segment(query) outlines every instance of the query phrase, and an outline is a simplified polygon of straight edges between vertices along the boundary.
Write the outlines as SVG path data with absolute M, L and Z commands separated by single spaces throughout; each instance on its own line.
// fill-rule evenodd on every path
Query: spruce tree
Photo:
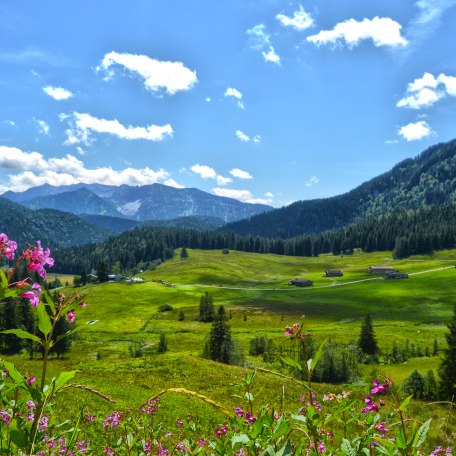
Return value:
M 439 389 L 441 398 L 451 400 L 456 397 L 456 304 L 454 307 L 454 313 L 452 321 L 448 325 L 449 333 L 445 335 L 447 342 L 447 348 L 441 351 L 444 353 L 439 370 L 440 382 Z
M 378 348 L 374 332 L 371 315 L 367 314 L 361 327 L 361 331 L 360 336 L 358 341 L 358 345 L 363 353 L 369 355 L 375 356 L 378 352 Z
M 214 310 L 213 299 L 211 295 L 206 290 L 205 294 L 200 297 L 199 316 L 200 321 L 209 322 L 213 321 L 214 317 Z
M 180 255 L 181 260 L 182 259 L 187 259 L 189 257 L 188 252 L 186 248 L 187 247 L 182 247 Z
M 230 327 L 227 323 L 227 319 L 224 306 L 220 306 L 218 310 L 217 314 L 214 318 L 209 338 L 209 354 L 210 359 L 227 364 L 230 364 L 231 358 L 234 348 L 233 340 L 232 340 Z
M 104 261 L 100 261 L 97 266 L 97 273 L 98 281 L 101 282 L 106 282 L 109 280 L 108 273 L 108 267 L 106 262 Z

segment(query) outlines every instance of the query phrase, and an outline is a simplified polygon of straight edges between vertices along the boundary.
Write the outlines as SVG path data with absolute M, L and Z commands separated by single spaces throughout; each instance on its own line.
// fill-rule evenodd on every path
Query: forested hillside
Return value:
M 339 229 L 331 230 L 315 235 L 305 235 L 286 240 L 237 235 L 230 233 L 191 230 L 179 228 L 137 228 L 112 237 L 98 245 L 88 245 L 60 250 L 56 254 L 57 260 L 56 271 L 79 274 L 82 269 L 96 268 L 99 262 L 105 261 L 109 267 L 119 261 L 122 268 L 127 270 L 146 269 L 150 263 L 158 259 L 165 260 L 173 257 L 173 250 L 180 247 L 186 247 L 198 249 L 231 249 L 249 252 L 283 254 L 295 256 L 314 256 L 324 253 L 349 253 L 355 248 L 371 251 L 395 250 L 396 257 L 405 257 L 411 254 L 427 253 L 437 250 L 456 247 L 456 205 L 448 204 L 414 211 L 399 210 L 383 215 L 370 217 L 363 221 Z
M 389 171 L 365 183 L 345 194 L 329 198 L 295 202 L 289 206 L 226 225 L 222 230 L 245 235 L 249 234 L 270 237 L 288 238 L 307 233 L 319 233 L 326 230 L 341 227 L 370 216 L 382 214 L 399 209 L 417 209 L 424 206 L 433 206 L 456 201 L 456 139 L 447 143 L 442 143 L 431 147 L 414 159 L 404 160 Z
M 91 242 L 99 242 L 105 239 L 111 234 L 110 230 L 91 225 L 80 218 L 72 214 L 51 209 L 31 210 L 10 201 L 4 198 L 0 197 L 0 232 L 4 232 L 18 243 L 19 249 L 23 246 L 25 242 L 34 242 L 41 239 L 43 246 L 49 246 L 53 248 L 58 246 L 63 247 L 84 244 Z

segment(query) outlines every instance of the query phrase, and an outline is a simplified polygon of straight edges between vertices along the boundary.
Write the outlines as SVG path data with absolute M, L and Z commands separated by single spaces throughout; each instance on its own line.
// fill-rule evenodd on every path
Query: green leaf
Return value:
M 276 456 L 284 456 L 291 455 L 292 453 L 292 448 L 291 444 L 287 439 L 287 441 L 283 447 L 276 453 Z
M 12 380 L 18 385 L 25 384 L 25 380 L 24 379 L 17 370 L 14 364 L 3 360 L 3 366 L 7 369 Z
M 10 437 L 15 446 L 19 448 L 24 448 L 28 446 L 29 442 L 27 433 L 23 430 L 11 430 L 10 433 Z
M 294 360 L 288 357 L 286 357 L 280 356 L 280 360 L 284 363 L 299 370 L 300 371 L 302 371 L 302 367 L 301 364 Z
M 20 338 L 21 339 L 30 339 L 36 342 L 41 343 L 41 339 L 35 335 L 23 330 L 17 329 L 11 329 L 7 330 L 1 331 L 1 333 L 6 334 L 13 334 Z
M 241 435 L 236 435 L 231 438 L 232 448 L 233 448 L 238 444 L 248 444 L 250 441 L 249 437 L 245 434 L 239 434 Z
M 76 373 L 80 371 L 76 370 L 73 370 L 75 371 L 71 371 L 61 372 L 58 376 L 55 382 L 55 391 L 59 390 L 60 388 L 66 384 L 75 377 Z
M 408 405 L 413 397 L 413 395 L 410 395 L 402 402 L 399 408 L 400 411 L 405 411 Z
M 79 325 L 77 326 L 69 331 L 68 331 L 65 333 L 60 335 L 55 339 L 55 343 L 56 343 L 65 338 L 79 331 L 84 328 L 84 325 Z
M 416 434 L 413 443 L 413 447 L 416 448 L 420 447 L 425 441 L 426 440 L 432 418 L 431 418 L 421 425 Z
M 312 359 L 310 372 L 312 373 L 321 357 L 323 352 L 324 347 L 327 342 L 328 338 L 326 338 L 320 345 L 317 350 L 313 358 Z
M 52 331 L 52 326 L 50 318 L 48 314 L 47 313 L 44 303 L 40 301 L 37 307 L 38 323 L 38 328 L 45 336 L 49 335 Z
M 44 297 L 46 302 L 49 306 L 54 317 L 56 315 L 56 311 L 54 302 L 52 298 L 49 293 L 45 290 L 43 290 L 42 294 L 44 294 Z
M 400 449 L 404 449 L 407 447 L 406 442 L 406 440 L 404 434 L 402 430 L 401 430 L 397 433 L 396 442 L 396 446 Z
M 3 270 L 1 268 L 0 270 L 0 278 L 1 284 L 3 288 L 7 288 L 8 286 L 8 282 L 7 277 Z
M 352 447 L 350 441 L 346 439 L 343 439 L 341 446 L 341 449 L 344 455 L 351 456 L 356 456 L 356 452 Z

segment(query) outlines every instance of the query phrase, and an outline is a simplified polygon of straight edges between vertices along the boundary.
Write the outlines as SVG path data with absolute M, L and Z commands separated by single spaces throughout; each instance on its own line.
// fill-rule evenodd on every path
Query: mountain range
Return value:
M 389 171 L 364 183 L 347 193 L 329 198 L 299 201 L 288 206 L 225 225 L 222 229 L 237 234 L 270 237 L 289 238 L 304 234 L 318 233 L 350 224 L 375 215 L 385 214 L 397 209 L 415 210 L 421 207 L 438 206 L 447 203 L 456 203 L 456 139 L 449 142 L 434 145 L 413 159 L 407 159 L 399 163 Z
M 273 209 L 268 205 L 244 203 L 234 199 L 213 195 L 194 188 L 180 189 L 159 184 L 155 184 L 140 186 L 113 186 L 97 184 L 87 184 L 81 183 L 72 185 L 55 187 L 47 184 L 21 192 L 8 191 L 1 196 L 31 209 L 39 209 L 48 208 L 70 212 L 74 214 L 86 214 L 125 218 L 141 222 L 149 220 L 169 220 L 189 216 L 197 216 L 212 217 L 223 220 L 224 224 L 252 216 Z

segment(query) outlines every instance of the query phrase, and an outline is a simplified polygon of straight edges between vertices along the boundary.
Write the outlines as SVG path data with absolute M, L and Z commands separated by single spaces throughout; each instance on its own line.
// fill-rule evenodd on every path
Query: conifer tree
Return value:
M 224 306 L 220 306 L 213 322 L 209 338 L 209 354 L 210 359 L 227 364 L 230 364 L 232 354 L 234 350 L 234 344 L 231 335 L 231 331 L 229 326 L 227 323 L 227 319 Z
M 205 294 L 200 297 L 199 316 L 200 321 L 206 322 L 210 322 L 214 320 L 214 310 L 213 299 L 211 295 L 206 290 Z
M 361 331 L 359 339 L 358 344 L 363 353 L 369 355 L 376 355 L 378 352 L 378 348 L 376 340 L 372 323 L 372 319 L 370 315 L 371 314 L 367 314 L 361 327 Z
M 440 382 L 439 389 L 442 399 L 446 399 L 450 400 L 456 396 L 456 304 L 454 307 L 454 313 L 452 321 L 448 324 L 449 333 L 445 335 L 447 342 L 447 348 L 443 350 L 444 354 L 439 370 Z
M 98 281 L 101 282 L 106 282 L 109 280 L 108 273 L 108 267 L 106 261 L 100 261 L 97 266 L 97 273 Z
M 182 247 L 180 255 L 181 260 L 182 259 L 187 259 L 189 257 L 188 252 L 186 248 L 187 247 Z

